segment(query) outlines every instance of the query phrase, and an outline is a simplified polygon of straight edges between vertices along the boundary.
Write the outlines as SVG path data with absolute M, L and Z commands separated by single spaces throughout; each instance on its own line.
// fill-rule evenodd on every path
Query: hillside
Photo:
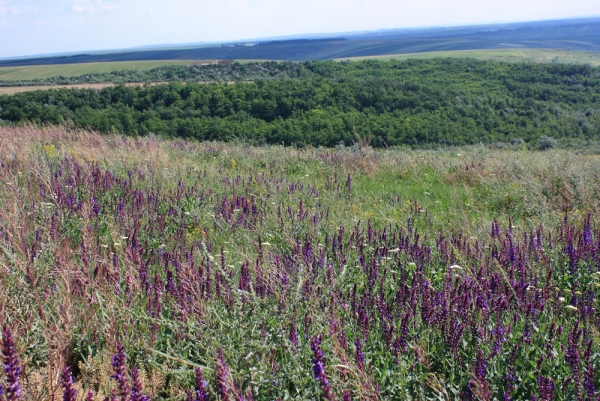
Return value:
M 250 42 L 248 46 L 221 45 L 215 46 L 172 48 L 157 50 L 144 50 L 81 54 L 66 56 L 54 56 L 0 60 L 0 67 L 16 66 L 104 62 L 154 60 L 240 60 L 249 59 L 302 61 L 395 54 L 461 50 L 513 48 L 540 48 L 565 49 L 600 52 L 600 19 L 584 19 L 579 20 L 549 21 L 501 25 L 411 30 L 396 30 L 376 32 L 342 34 L 332 37 Z

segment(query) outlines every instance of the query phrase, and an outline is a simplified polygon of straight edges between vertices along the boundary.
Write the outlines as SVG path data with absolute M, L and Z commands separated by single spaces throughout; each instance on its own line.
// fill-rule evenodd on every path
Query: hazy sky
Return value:
M 0 57 L 114 48 L 123 48 L 155 44 L 220 41 L 286 35 L 427 26 L 523 21 L 600 15 L 600 0 L 594 0 L 209 0 L 0 0 Z

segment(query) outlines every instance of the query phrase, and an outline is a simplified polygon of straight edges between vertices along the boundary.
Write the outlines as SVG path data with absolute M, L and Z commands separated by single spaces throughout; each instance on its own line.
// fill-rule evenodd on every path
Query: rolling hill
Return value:
M 340 34 L 333 36 L 297 38 L 280 40 L 254 41 L 215 45 L 211 47 L 188 47 L 122 51 L 0 60 L 0 67 L 103 62 L 119 62 L 153 60 L 286 60 L 293 61 L 334 59 L 383 55 L 446 51 L 517 48 L 530 49 L 564 49 L 595 52 L 600 52 L 600 17 L 587 19 L 533 22 L 527 23 L 446 28 L 390 30 L 373 32 L 360 32 Z

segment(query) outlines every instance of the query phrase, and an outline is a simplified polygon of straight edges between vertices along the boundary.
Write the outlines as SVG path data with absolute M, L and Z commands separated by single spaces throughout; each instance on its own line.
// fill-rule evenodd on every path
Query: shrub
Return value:
M 557 142 L 553 137 L 545 136 L 543 136 L 539 139 L 538 144 L 538 149 L 543 151 L 544 150 L 552 149 L 556 146 Z

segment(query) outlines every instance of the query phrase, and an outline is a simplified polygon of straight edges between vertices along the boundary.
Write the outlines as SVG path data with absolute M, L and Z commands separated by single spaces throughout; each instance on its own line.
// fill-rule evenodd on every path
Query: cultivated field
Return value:
M 97 73 L 104 73 L 125 70 L 148 70 L 159 67 L 174 65 L 200 65 L 206 63 L 211 63 L 215 60 L 160 60 L 156 61 L 142 61 L 108 62 L 86 63 L 76 64 L 54 65 L 25 66 L 17 67 L 0 67 L 0 80 L 28 80 L 49 78 L 59 76 L 69 77 Z
M 6 87 L 0 87 L 0 94 L 10 95 L 23 92 L 39 90 L 60 89 L 70 89 L 76 88 L 80 89 L 85 88 L 91 88 L 100 89 L 115 86 L 115 84 L 109 83 L 103 84 L 78 84 L 72 85 L 50 86 L 28 86 Z M 137 84 L 126 84 L 129 86 Z
M 462 58 L 475 58 L 481 60 L 489 60 L 509 62 L 561 63 L 566 64 L 589 64 L 593 66 L 600 66 L 600 53 L 592 52 L 585 52 L 556 49 L 522 49 L 476 50 L 466 50 L 418 53 L 357 57 L 350 58 L 347 60 L 361 60 L 374 59 L 385 60 L 426 59 L 443 57 Z
M 600 158 L 556 150 L 541 152 L 474 147 L 433 151 L 374 150 L 363 146 L 303 150 L 218 143 L 111 136 L 54 128 L 0 128 L 0 320 L 6 373 L 0 376 L 8 400 L 25 399 L 143 400 L 142 394 L 165 400 L 506 400 L 597 399 L 600 384 L 598 314 L 600 239 L 597 211 L 600 207 Z

